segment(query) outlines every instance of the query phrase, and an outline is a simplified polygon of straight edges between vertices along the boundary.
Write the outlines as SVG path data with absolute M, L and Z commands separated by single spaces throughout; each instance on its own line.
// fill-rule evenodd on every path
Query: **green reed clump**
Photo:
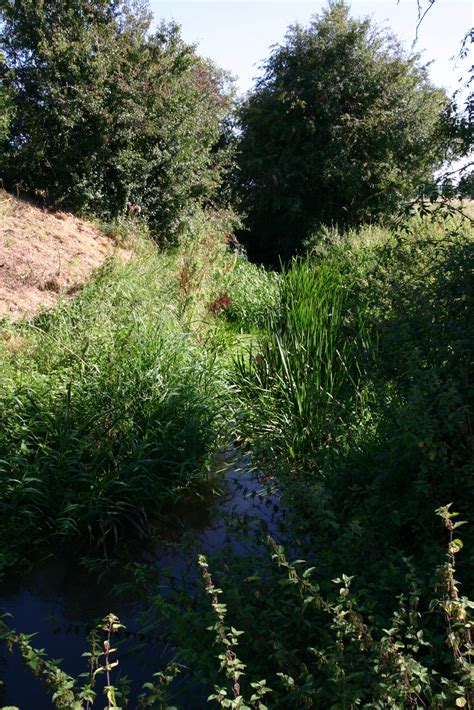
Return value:
M 109 262 L 76 301 L 66 302 L 28 322 L 4 325 L 2 332 L 2 361 L 0 393 L 0 534 L 11 554 L 20 541 L 31 543 L 54 537 L 86 536 L 104 544 L 130 526 L 143 533 L 150 517 L 157 517 L 169 501 L 201 483 L 206 475 L 206 466 L 219 441 L 226 386 L 213 347 L 204 348 L 182 325 L 177 315 L 179 284 L 172 271 L 173 257 L 160 254 L 145 246 L 142 254 L 127 264 Z
M 344 262 L 329 259 L 318 264 L 302 259 L 296 259 L 281 275 L 279 308 L 268 315 L 257 346 L 237 361 L 237 381 L 244 400 L 249 406 L 245 406 L 247 430 L 261 453 L 266 449 L 270 455 L 295 460 L 316 456 L 321 444 L 321 434 L 326 422 L 337 416 L 344 397 L 349 390 L 356 392 L 360 372 L 358 357 L 365 345 L 365 330 L 361 314 L 350 314 L 350 296 L 354 281 Z

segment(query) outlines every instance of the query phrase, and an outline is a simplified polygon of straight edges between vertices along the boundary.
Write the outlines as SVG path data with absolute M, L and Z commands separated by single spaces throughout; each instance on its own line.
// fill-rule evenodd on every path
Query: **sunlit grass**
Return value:
M 5 320 L 1 331 L 0 442 L 0 515 L 4 538 L 13 550 L 16 542 L 32 536 L 37 543 L 52 536 L 90 538 L 105 544 L 131 527 L 144 534 L 150 518 L 164 513 L 167 503 L 193 488 L 198 488 L 206 477 L 211 459 L 220 442 L 225 420 L 227 387 L 219 357 L 219 332 L 210 318 L 206 324 L 190 299 L 185 304 L 179 275 L 185 252 L 161 253 L 149 242 L 140 243 L 135 258 L 126 263 L 110 258 L 76 300 L 65 302 L 31 320 L 13 324 Z M 210 285 L 199 281 L 200 299 L 211 298 Z M 213 247 L 225 263 L 225 250 L 218 241 Z M 195 278 L 200 270 L 211 269 L 203 261 L 196 263 Z

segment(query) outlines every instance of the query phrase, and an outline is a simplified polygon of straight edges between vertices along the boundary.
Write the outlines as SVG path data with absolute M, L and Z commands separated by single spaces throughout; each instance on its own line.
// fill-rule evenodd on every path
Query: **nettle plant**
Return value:
M 75 678 L 62 671 L 58 661 L 48 659 L 44 650 L 34 648 L 30 642 L 34 635 L 18 634 L 7 626 L 4 616 L 0 621 L 0 640 L 4 640 L 10 653 L 16 646 L 25 665 L 38 677 L 45 682 L 50 691 L 52 703 L 57 710 L 89 710 L 93 707 L 97 707 L 98 695 L 96 688 L 100 676 L 105 677 L 105 681 L 102 685 L 106 703 L 103 707 L 112 710 L 120 710 L 128 705 L 130 684 L 127 678 L 123 676 L 116 684 L 112 680 L 112 672 L 118 667 L 117 649 L 114 645 L 114 639 L 125 627 L 114 614 L 108 614 L 92 631 L 89 638 L 90 650 L 82 654 L 88 661 L 89 670 Z M 138 698 L 138 708 L 155 707 L 169 707 L 165 702 L 166 688 L 180 671 L 177 663 L 170 663 L 164 671 L 154 674 L 153 680 L 143 685 L 143 692 Z M 12 707 L 1 710 L 20 710 Z
M 244 633 L 231 626 L 227 627 L 225 622 L 227 609 L 226 605 L 218 600 L 223 591 L 215 586 L 211 577 L 207 560 L 204 555 L 200 555 L 198 561 L 201 570 L 206 592 L 209 596 L 216 621 L 208 630 L 215 631 L 216 635 L 215 639 L 222 652 L 218 656 L 220 663 L 220 671 L 224 673 L 231 686 L 232 697 L 228 697 L 230 691 L 224 686 L 215 686 L 215 692 L 209 696 L 208 701 L 214 700 L 223 708 L 233 708 L 237 710 L 268 710 L 263 701 L 265 695 L 273 691 L 266 686 L 266 680 L 249 683 L 252 690 L 249 700 L 245 700 L 241 690 L 241 680 L 244 675 L 245 666 L 237 655 L 238 637 Z
M 198 561 L 205 591 L 210 600 L 214 622 L 208 629 L 214 634 L 222 680 L 208 697 L 208 704 L 236 710 L 258 710 L 311 707 L 344 710 L 361 706 L 378 710 L 399 710 L 403 708 L 474 708 L 474 676 L 472 630 L 474 619 L 474 602 L 461 595 L 456 578 L 456 556 L 464 545 L 455 533 L 464 523 L 448 504 L 436 510 L 448 532 L 447 560 L 438 568 L 439 582 L 436 596 L 423 612 L 424 601 L 413 564 L 407 559 L 408 592 L 401 595 L 387 629 L 374 621 L 352 589 L 353 578 L 345 575 L 332 580 L 336 591 L 324 592 L 315 578 L 315 568 L 306 566 L 305 560 L 288 561 L 284 548 L 268 536 L 267 543 L 276 567 L 285 574 L 277 580 L 278 598 L 256 594 L 260 603 L 259 620 L 253 629 L 253 636 L 268 640 L 268 652 L 265 658 L 255 658 L 246 666 L 237 647 L 244 632 L 228 623 L 227 618 L 231 612 L 222 600 L 223 591 L 214 584 L 206 557 L 200 554 Z M 89 670 L 76 679 L 60 670 L 59 662 L 47 659 L 45 651 L 31 646 L 32 635 L 18 634 L 7 626 L 5 619 L 0 620 L 0 637 L 10 651 L 18 647 L 25 665 L 48 684 L 54 706 L 59 710 L 91 710 L 99 701 L 97 687 L 99 677 L 103 677 L 104 708 L 116 710 L 127 707 L 130 693 L 130 684 L 126 677 L 114 684 L 113 671 L 118 666 L 117 651 L 112 639 L 124 628 L 116 616 L 109 614 L 90 635 L 90 651 L 83 655 L 88 658 Z M 172 710 L 167 700 L 172 682 L 181 669 L 178 663 L 172 661 L 163 671 L 156 673 L 138 698 L 138 706 Z M 250 680 L 262 667 L 265 663 L 269 677 L 256 681 Z M 194 669 L 202 681 L 207 679 L 201 669 Z M 269 618 L 273 628 L 264 628 Z M 280 638 L 274 632 L 279 626 Z
M 240 603 L 247 608 L 241 611 L 245 619 L 249 603 L 254 605 L 253 616 L 246 622 L 252 633 L 244 636 L 225 620 L 230 618 L 241 626 L 239 609 L 221 602 L 222 591 L 213 584 L 205 557 L 200 560 L 205 586 L 216 620 L 209 630 L 215 633 L 215 643 L 221 650 L 219 659 L 228 683 L 217 687 L 209 699 L 223 707 L 238 708 L 275 708 L 299 708 L 306 707 L 347 709 L 361 706 L 376 709 L 474 707 L 474 681 L 472 633 L 474 603 L 460 594 L 456 574 L 455 556 L 462 548 L 462 542 L 453 534 L 465 521 L 459 521 L 448 505 L 437 510 L 448 531 L 449 537 L 446 563 L 438 568 L 439 584 L 436 596 L 430 605 L 426 599 L 413 564 L 406 560 L 408 590 L 401 595 L 388 623 L 378 620 L 364 601 L 364 590 L 355 593 L 354 577 L 343 575 L 332 580 L 333 588 L 315 579 L 315 568 L 307 565 L 304 560 L 289 561 L 282 546 L 269 537 L 267 541 L 274 563 L 284 575 L 272 580 L 270 589 L 263 580 L 253 576 L 254 594 L 249 589 Z M 267 679 L 251 683 L 252 676 Z M 229 602 L 234 597 L 229 589 Z M 241 659 L 248 656 L 247 665 Z

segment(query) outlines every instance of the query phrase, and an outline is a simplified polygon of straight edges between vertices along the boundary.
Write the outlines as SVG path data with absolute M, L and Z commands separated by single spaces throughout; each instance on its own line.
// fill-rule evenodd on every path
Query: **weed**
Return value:
M 225 310 L 225 317 L 236 329 L 246 332 L 253 332 L 264 327 L 267 320 L 272 317 L 279 308 L 280 302 L 280 292 L 279 287 L 280 277 L 277 272 L 267 271 L 263 268 L 242 259 L 239 259 L 228 279 L 227 286 L 227 292 L 230 299 L 228 306 Z
M 89 710 L 96 705 L 97 695 L 96 686 L 100 677 L 104 677 L 103 692 L 107 703 L 105 707 L 111 710 L 120 710 L 128 706 L 130 685 L 126 676 L 114 683 L 112 674 L 119 664 L 117 649 L 113 647 L 113 642 L 125 627 L 115 615 L 110 613 L 92 631 L 89 638 L 89 650 L 82 655 L 88 660 L 89 671 L 75 678 L 61 670 L 59 661 L 48 659 L 45 650 L 32 647 L 31 640 L 34 635 L 18 634 L 7 626 L 4 620 L 0 618 L 0 640 L 4 641 L 10 653 L 17 646 L 24 664 L 35 675 L 45 682 L 51 694 L 51 699 L 56 710 Z M 166 702 L 167 688 L 181 669 L 178 664 L 172 662 L 162 671 L 154 674 L 153 679 L 143 685 L 143 692 L 138 698 L 138 708 L 152 707 L 172 710 Z

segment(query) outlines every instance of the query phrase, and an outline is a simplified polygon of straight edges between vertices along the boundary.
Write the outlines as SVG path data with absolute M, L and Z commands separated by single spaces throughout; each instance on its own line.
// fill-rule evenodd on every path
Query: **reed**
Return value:
M 356 315 L 356 324 L 349 322 L 350 299 L 353 280 L 343 264 L 330 259 L 316 266 L 311 260 L 295 259 L 289 268 L 282 272 L 280 309 L 267 319 L 263 333 L 257 345 L 253 344 L 251 351 L 236 360 L 237 377 L 244 400 L 251 401 L 248 420 L 251 433 L 260 448 L 267 447 L 275 454 L 291 459 L 299 459 L 317 454 L 322 426 L 329 419 L 338 415 L 344 395 L 349 387 L 356 391 L 359 374 L 358 354 L 364 344 L 363 316 Z

